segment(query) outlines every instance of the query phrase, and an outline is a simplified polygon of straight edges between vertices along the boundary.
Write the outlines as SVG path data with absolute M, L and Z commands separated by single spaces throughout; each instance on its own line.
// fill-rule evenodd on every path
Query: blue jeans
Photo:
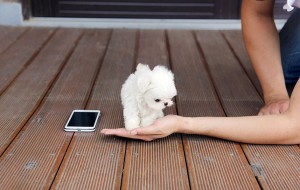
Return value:
M 300 9 L 298 8 L 294 8 L 296 9 L 291 16 L 290 16 L 285 24 L 279 34 L 280 38 L 280 44 L 282 63 L 285 80 L 286 84 L 296 83 L 298 80 L 300 76 Z

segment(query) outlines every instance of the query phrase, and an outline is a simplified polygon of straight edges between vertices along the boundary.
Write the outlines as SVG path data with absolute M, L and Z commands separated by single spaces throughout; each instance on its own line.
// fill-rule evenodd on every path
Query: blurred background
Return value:
M 240 19 L 240 10 L 241 0 L 25 0 L 23 4 L 25 12 L 24 13 L 26 18 L 32 17 L 49 17 L 94 18 L 137 18 L 160 19 Z M 284 0 L 276 0 L 275 11 L 275 18 L 280 19 L 286 18 L 287 16 L 286 12 L 282 8 L 286 1 Z

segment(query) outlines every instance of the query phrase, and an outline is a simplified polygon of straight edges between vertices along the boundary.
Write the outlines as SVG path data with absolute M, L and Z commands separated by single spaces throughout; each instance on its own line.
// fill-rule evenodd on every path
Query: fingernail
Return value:
M 132 135 L 136 135 L 137 133 L 137 131 L 131 131 L 130 134 Z

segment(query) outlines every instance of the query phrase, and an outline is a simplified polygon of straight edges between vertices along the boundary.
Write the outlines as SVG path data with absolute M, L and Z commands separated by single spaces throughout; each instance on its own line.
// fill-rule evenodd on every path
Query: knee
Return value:
M 288 54 L 282 55 L 282 63 L 283 71 L 286 83 L 296 83 L 300 76 L 300 51 L 298 52 L 294 51 L 296 52 L 291 52 Z

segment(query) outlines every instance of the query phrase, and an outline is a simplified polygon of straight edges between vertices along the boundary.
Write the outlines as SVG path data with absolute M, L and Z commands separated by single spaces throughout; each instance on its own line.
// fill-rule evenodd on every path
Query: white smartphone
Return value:
M 90 132 L 95 131 L 96 126 L 98 119 L 100 116 L 100 110 L 73 110 L 65 126 L 64 130 L 70 132 L 78 131 L 79 132 Z

